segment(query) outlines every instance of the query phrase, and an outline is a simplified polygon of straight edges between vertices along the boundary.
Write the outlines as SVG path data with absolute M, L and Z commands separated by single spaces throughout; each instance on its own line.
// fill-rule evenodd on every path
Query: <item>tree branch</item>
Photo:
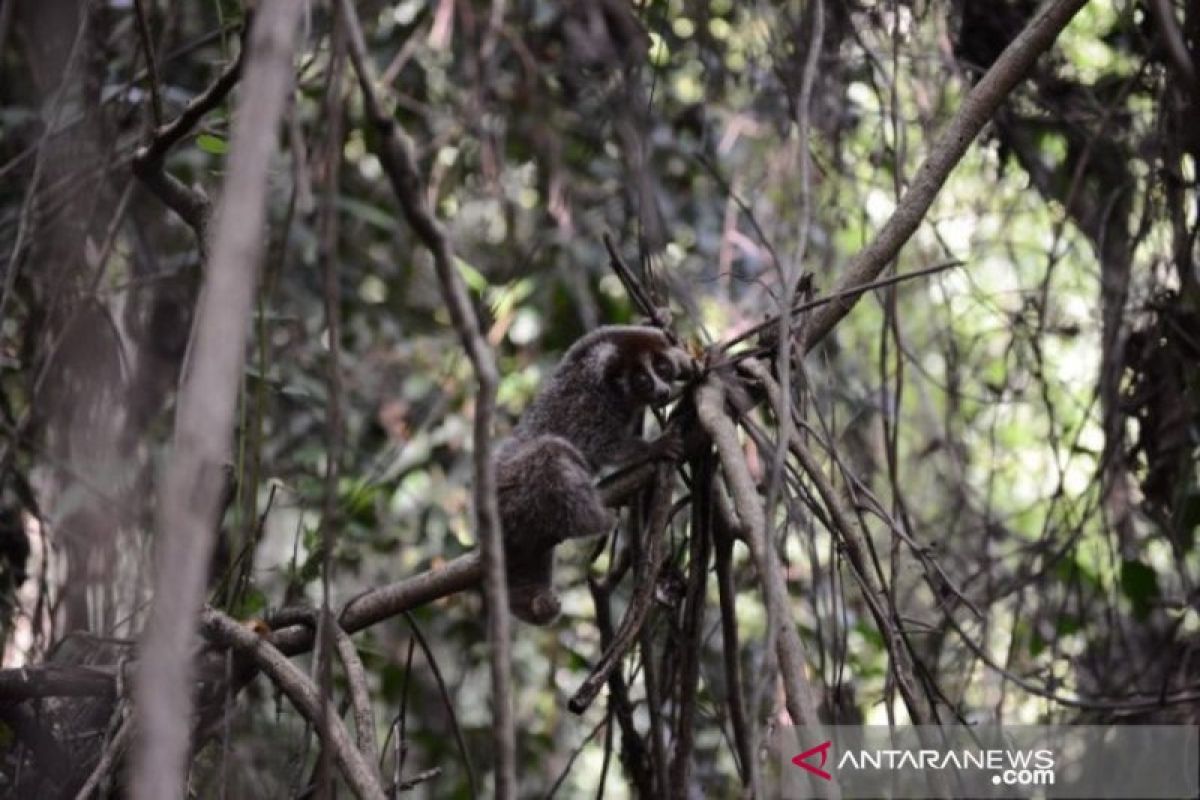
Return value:
M 149 142 L 138 149 L 133 158 L 132 169 L 135 175 L 166 205 L 194 230 L 203 258 L 208 244 L 208 226 L 211 214 L 211 202 L 201 189 L 188 187 L 165 170 L 164 161 L 169 150 L 196 127 L 202 118 L 224 100 L 240 78 L 247 48 L 244 41 L 237 56 L 211 85 L 191 100 L 176 119 L 157 128 Z
M 725 476 L 730 488 L 747 543 L 757 566 L 762 583 L 769 624 L 777 631 L 777 652 L 784 685 L 786 704 L 794 725 L 818 725 L 816 695 L 806 675 L 806 663 L 803 646 L 789 612 L 788 592 L 784 575 L 773 547 L 765 539 L 765 519 L 762 505 L 749 470 L 733 424 L 724 411 L 724 388 L 717 377 L 711 375 L 697 390 L 696 398 L 699 420 L 714 442 Z
M 845 547 L 851 564 L 862 586 L 862 593 L 889 651 L 894 675 L 914 724 L 934 724 L 933 707 L 923 704 L 917 690 L 913 663 L 907 642 L 898 621 L 888 614 L 880 600 L 886 593 L 886 589 L 868 563 L 863 531 L 853 522 L 851 513 L 847 510 L 813 455 L 802 443 L 794 427 L 786 445 L 814 484 L 828 512 L 834 532 Z M 777 414 L 783 410 L 782 390 L 762 363 L 751 360 L 744 364 L 744 369 L 763 385 Z
M 314 682 L 272 644 L 247 627 L 215 609 L 206 609 L 200 625 L 206 638 L 249 656 L 254 662 L 292 702 L 299 712 L 320 732 L 328 731 L 328 738 L 323 741 L 324 746 L 332 751 L 338 765 L 350 786 L 359 797 L 382 800 L 386 797 L 373 764 L 354 746 L 347 729 L 330 700 L 323 698 Z
M 135 689 L 138 735 L 132 784 L 134 798 L 181 798 L 188 759 L 193 690 L 195 628 L 202 603 L 207 567 L 210 562 L 231 437 L 257 271 L 263 244 L 268 167 L 292 74 L 293 46 L 303 5 L 283 0 L 266 0 L 253 25 L 246 83 L 235 117 L 226 182 L 218 214 L 191 346 L 191 364 L 182 381 L 176 414 L 173 448 L 160 496 L 154 602 L 141 645 L 141 662 Z
M 372 768 L 379 762 L 379 750 L 366 669 L 349 634 L 334 621 L 329 619 L 330 628 L 334 635 L 336 650 L 343 667 L 349 689 L 349 694 L 355 722 L 357 749 Z

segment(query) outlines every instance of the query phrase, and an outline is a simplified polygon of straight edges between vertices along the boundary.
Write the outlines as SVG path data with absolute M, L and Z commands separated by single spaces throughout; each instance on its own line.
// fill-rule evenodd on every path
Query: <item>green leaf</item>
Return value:
M 1045 650 L 1046 642 L 1038 630 L 1034 628 L 1031 634 L 1029 645 L 1029 651 L 1031 656 L 1035 657 L 1039 655 Z
M 485 276 L 470 264 L 461 258 L 456 257 L 455 260 L 458 271 L 469 288 L 477 292 L 483 292 L 489 285 Z
M 215 155 L 225 155 L 228 151 L 228 144 L 225 139 L 212 134 L 204 133 L 197 136 L 196 141 L 197 146 L 203 151 Z
M 261 591 L 256 588 L 250 587 L 242 599 L 235 613 L 236 616 L 243 619 L 255 617 L 262 615 L 267 606 L 267 598 Z
M 344 512 L 349 519 L 369 527 L 377 524 L 377 515 L 376 500 L 379 488 L 357 481 L 341 486 L 341 502 Z
M 1079 584 L 1092 589 L 1101 589 L 1101 583 L 1094 573 L 1086 568 L 1076 559 L 1065 559 L 1058 562 L 1055 571 L 1061 581 L 1070 585 Z
M 383 208 L 360 199 L 339 195 L 336 201 L 336 205 L 340 210 L 366 224 L 370 225 L 390 234 L 394 233 L 398 224 L 395 216 Z
M 1137 560 L 1126 560 L 1122 562 L 1120 581 L 1122 592 L 1131 602 L 1135 616 L 1140 619 L 1144 619 L 1149 614 L 1152 602 L 1159 597 L 1159 588 L 1156 574 L 1152 568 Z

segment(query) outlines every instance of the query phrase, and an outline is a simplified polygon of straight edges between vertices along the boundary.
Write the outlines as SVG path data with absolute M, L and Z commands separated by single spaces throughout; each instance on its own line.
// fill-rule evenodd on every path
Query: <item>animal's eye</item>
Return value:
M 651 392 L 654 384 L 653 379 L 650 375 L 642 371 L 635 371 L 631 377 L 631 386 L 636 393 L 640 395 L 645 395 Z
M 673 379 L 675 371 L 674 364 L 670 359 L 663 355 L 659 354 L 654 356 L 652 362 L 652 366 L 656 374 L 664 379 L 669 380 Z

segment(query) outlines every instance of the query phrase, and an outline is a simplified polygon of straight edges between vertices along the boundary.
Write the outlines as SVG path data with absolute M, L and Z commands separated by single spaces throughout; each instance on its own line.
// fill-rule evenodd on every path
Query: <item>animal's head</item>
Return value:
M 671 398 L 678 382 L 694 374 L 695 368 L 693 360 L 687 352 L 673 344 L 661 330 L 647 326 L 606 326 L 586 336 L 586 358 L 596 367 L 605 387 L 634 407 L 663 405 Z

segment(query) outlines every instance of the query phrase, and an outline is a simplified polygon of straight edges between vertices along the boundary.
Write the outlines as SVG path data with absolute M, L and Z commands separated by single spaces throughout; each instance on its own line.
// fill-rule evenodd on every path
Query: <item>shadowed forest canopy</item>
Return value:
M 794 723 L 1197 723 L 1200 706 L 1200 272 L 1200 4 L 1183 0 L 814 0 L 746 3 L 729 0 L 202 0 L 0 0 L 0 795 L 26 797 L 475 797 L 770 797 L 772 731 Z M 665 326 L 696 362 L 669 405 L 638 417 L 642 436 L 678 435 L 679 459 L 634 463 L 595 477 L 616 522 L 612 534 L 559 544 L 554 578 L 562 613 L 543 627 L 509 617 L 494 454 L 573 340 L 607 323 Z

